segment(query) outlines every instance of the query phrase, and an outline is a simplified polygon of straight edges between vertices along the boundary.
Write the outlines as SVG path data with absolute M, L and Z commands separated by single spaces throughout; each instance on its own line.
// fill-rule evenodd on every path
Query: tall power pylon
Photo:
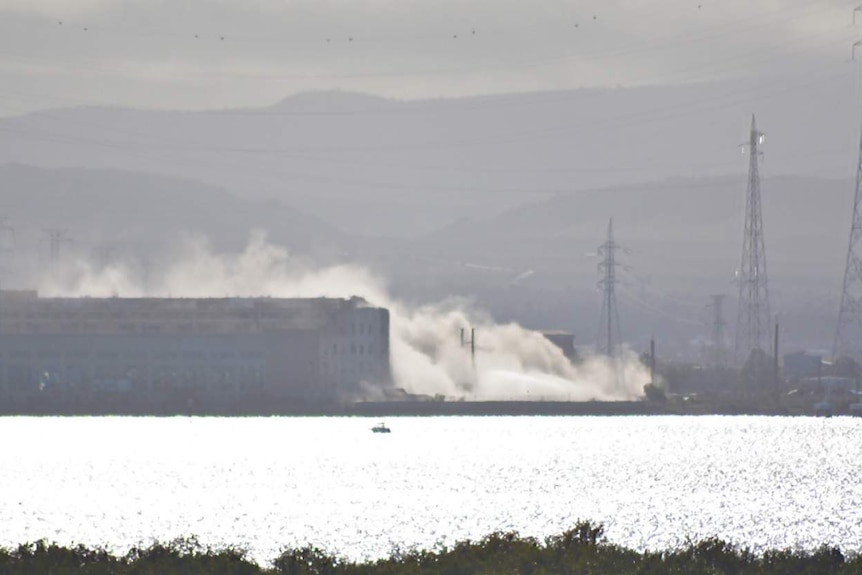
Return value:
M 727 359 L 724 329 L 726 325 L 723 314 L 723 302 L 725 298 L 724 294 L 711 295 L 712 304 L 711 305 L 713 317 L 712 328 L 712 351 L 710 361 L 714 367 L 722 368 L 726 367 Z
M 622 343 L 620 325 L 615 292 L 615 287 L 617 283 L 616 274 L 616 269 L 619 264 L 616 259 L 616 252 L 620 246 L 615 242 L 613 232 L 613 218 L 611 218 L 608 225 L 606 242 L 598 247 L 598 253 L 604 257 L 603 261 L 598 266 L 599 270 L 603 275 L 598 284 L 603 293 L 603 300 L 598 345 L 608 357 L 615 358 L 619 356 Z
M 764 135 L 757 130 L 754 115 L 752 115 L 750 134 L 748 145 L 750 155 L 743 243 L 742 258 L 737 280 L 739 291 L 735 347 L 737 360 L 744 362 L 754 350 L 764 351 L 768 349 L 769 330 L 771 318 L 769 300 L 765 249 L 761 206 L 760 183 L 758 166 L 761 153 L 757 147 L 764 141 Z
M 852 219 L 846 261 L 840 307 L 833 348 L 833 359 L 843 355 L 852 357 L 858 360 L 862 358 L 862 256 L 860 252 L 862 240 L 862 185 L 862 137 L 860 137 L 860 147 L 857 167 L 853 214 Z
M 56 280 L 59 272 L 60 259 L 62 246 L 71 242 L 66 229 L 56 228 L 48 228 L 44 230 L 48 244 L 49 256 L 49 267 L 52 278 Z

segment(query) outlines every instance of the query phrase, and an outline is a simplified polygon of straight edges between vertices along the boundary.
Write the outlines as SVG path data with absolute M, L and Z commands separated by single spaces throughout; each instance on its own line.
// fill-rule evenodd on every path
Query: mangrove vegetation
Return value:
M 386 558 L 361 562 L 349 561 L 313 546 L 286 549 L 266 565 L 258 565 L 240 548 L 210 548 L 191 538 L 133 548 L 123 555 L 113 554 L 103 549 L 83 546 L 62 546 L 43 540 L 0 550 L 0 574 L 162 575 L 218 574 L 229 575 L 285 574 L 296 575 L 586 575 L 749 575 L 837 575 L 862 573 L 862 559 L 857 555 L 847 556 L 837 548 L 825 546 L 813 551 L 779 550 L 757 553 L 714 539 L 708 539 L 663 552 L 638 552 L 607 542 L 602 527 L 584 522 L 561 534 L 541 540 L 499 531 L 476 541 L 466 541 L 430 550 L 395 550 Z

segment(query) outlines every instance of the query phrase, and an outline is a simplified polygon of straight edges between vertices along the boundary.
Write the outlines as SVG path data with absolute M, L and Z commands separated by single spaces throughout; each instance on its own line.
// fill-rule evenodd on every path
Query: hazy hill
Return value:
M 183 236 L 200 236 L 208 238 L 220 249 L 236 249 L 244 245 L 253 229 L 267 230 L 272 241 L 305 253 L 324 253 L 338 248 L 342 243 L 342 234 L 332 226 L 276 200 L 241 199 L 217 187 L 185 179 L 113 170 L 55 169 L 49 170 L 19 165 L 0 165 L 0 211 L 17 230 L 17 250 L 25 260 L 44 247 L 43 228 L 64 228 L 79 250 L 85 252 L 110 245 L 123 251 L 146 252 L 170 251 Z
M 556 195 L 549 199 L 522 205 L 491 218 L 460 221 L 424 238 L 421 243 L 429 252 L 446 250 L 531 267 L 546 267 L 550 271 L 568 267 L 603 242 L 609 218 L 614 217 L 617 240 L 631 250 L 630 260 L 646 259 L 641 273 L 656 272 L 689 282 L 710 281 L 714 274 L 731 275 L 739 262 L 745 209 L 746 181 L 742 176 L 694 179 L 680 179 Z M 761 189 L 768 260 L 775 273 L 793 275 L 797 281 L 820 281 L 843 266 L 853 195 L 853 181 L 784 176 L 763 179 Z
M 623 325 L 630 339 L 644 344 L 651 335 L 673 340 L 680 347 L 709 337 L 712 318 L 708 305 L 710 294 L 726 293 L 725 319 L 731 336 L 736 315 L 734 275 L 740 264 L 746 185 L 745 178 L 728 177 L 708 179 L 678 179 L 665 182 L 563 194 L 512 209 L 492 218 L 458 222 L 413 244 L 414 255 L 441 276 L 449 277 L 446 288 L 458 285 L 458 293 L 469 293 L 502 315 L 540 326 L 556 325 L 577 331 L 589 343 L 597 332 L 601 295 L 595 287 L 599 277 L 597 247 L 604 241 L 609 217 L 614 217 L 615 239 L 621 244 L 618 295 Z M 785 324 L 788 347 L 825 347 L 831 344 L 841 286 L 853 198 L 853 181 L 792 177 L 765 178 L 762 183 L 764 225 L 772 308 Z M 432 282 L 424 286 L 414 283 L 410 291 L 440 289 Z
M 78 167 L 148 172 L 201 180 L 246 198 L 274 198 L 313 214 L 349 232 L 367 235 L 419 237 L 463 218 L 481 218 L 562 191 L 583 190 L 676 177 L 698 177 L 745 173 L 746 161 L 736 146 L 746 140 L 751 114 L 756 111 L 759 126 L 768 133 L 764 174 L 813 174 L 840 177 L 852 172 L 858 140 L 853 72 L 831 76 L 768 78 L 721 83 L 557 92 L 404 102 L 351 93 L 329 92 L 295 95 L 267 108 L 193 112 L 176 112 L 94 108 L 56 110 L 0 120 L 0 161 L 24 163 L 42 167 Z
M 47 248 L 42 231 L 45 227 L 65 227 L 76 243 L 68 248 L 98 259 L 103 249 L 114 249 L 119 257 L 170 252 L 184 234 L 207 236 L 220 251 L 241 249 L 252 230 L 266 229 L 272 242 L 321 262 L 344 261 L 364 263 L 387 278 L 396 296 L 423 303 L 454 295 L 470 297 L 501 320 L 516 320 L 535 328 L 561 328 L 575 331 L 581 343 L 590 343 L 597 333 L 601 295 L 597 290 L 597 246 L 604 241 L 608 218 L 614 217 L 616 240 L 630 251 L 620 253 L 620 314 L 626 338 L 641 347 L 654 334 L 666 346 L 693 353 L 710 332 L 709 294 L 727 293 L 725 316 L 730 336 L 735 319 L 734 273 L 740 260 L 746 181 L 740 177 L 677 179 L 659 183 L 580 191 L 539 198 L 492 216 L 455 222 L 441 230 L 410 240 L 344 234 L 330 225 L 278 201 L 238 197 L 220 188 L 185 179 L 117 171 L 66 169 L 48 170 L 17 165 L 0 166 L 1 211 L 18 230 L 18 248 L 12 283 L 25 284 L 43 260 Z M 782 314 L 788 348 L 829 346 L 834 326 L 852 205 L 852 181 L 780 176 L 763 180 L 764 221 L 773 311 Z

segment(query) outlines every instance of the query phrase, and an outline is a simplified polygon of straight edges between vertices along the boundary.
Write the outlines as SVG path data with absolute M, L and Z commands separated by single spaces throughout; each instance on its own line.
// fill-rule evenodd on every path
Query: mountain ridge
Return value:
M 186 177 L 224 188 L 241 197 L 274 197 L 330 222 L 350 234 L 418 238 L 463 217 L 474 218 L 494 214 L 559 190 L 588 190 L 680 176 L 711 176 L 746 172 L 746 161 L 738 154 L 738 143 L 744 141 L 752 111 L 758 112 L 758 125 L 769 134 L 763 175 L 780 173 L 840 176 L 853 162 L 858 149 L 856 128 L 841 119 L 856 112 L 852 73 L 811 82 L 808 77 L 598 90 L 591 89 L 404 101 L 350 92 L 329 91 L 292 96 L 262 108 L 187 112 L 88 109 L 60 110 L 0 120 L 0 160 L 44 167 L 111 168 Z

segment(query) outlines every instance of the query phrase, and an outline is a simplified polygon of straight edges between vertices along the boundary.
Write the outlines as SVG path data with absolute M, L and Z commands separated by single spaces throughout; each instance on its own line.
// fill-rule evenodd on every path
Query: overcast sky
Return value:
M 10 116 L 37 109 L 86 104 L 193 109 L 267 105 L 297 92 L 336 89 L 359 91 L 400 99 L 430 98 L 604 86 L 674 83 L 763 74 L 810 74 L 849 66 L 850 45 L 862 35 L 862 13 L 859 28 L 851 26 L 852 13 L 859 0 L 555 0 L 511 2 L 492 0 L 0 0 L 0 114 Z

